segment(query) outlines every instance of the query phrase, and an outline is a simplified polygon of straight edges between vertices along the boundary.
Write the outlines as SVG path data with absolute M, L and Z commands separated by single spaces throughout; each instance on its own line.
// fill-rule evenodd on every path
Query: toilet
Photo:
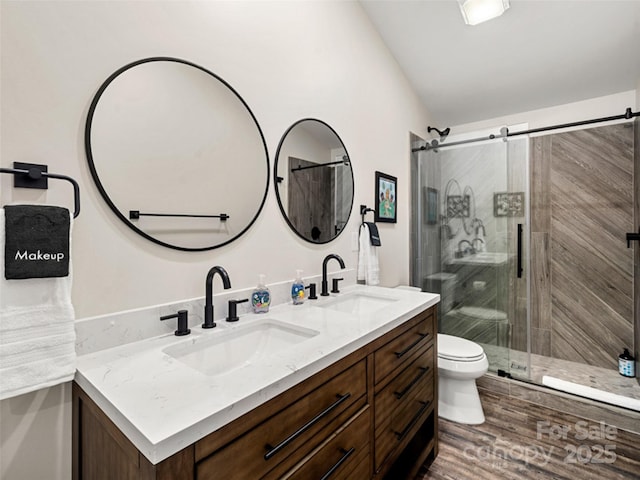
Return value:
M 484 423 L 485 419 L 475 380 L 487 372 L 489 364 L 485 353 L 482 347 L 476 343 L 459 337 L 438 333 L 438 360 L 439 398 L 438 413 L 439 417 L 459 423 L 475 425 Z

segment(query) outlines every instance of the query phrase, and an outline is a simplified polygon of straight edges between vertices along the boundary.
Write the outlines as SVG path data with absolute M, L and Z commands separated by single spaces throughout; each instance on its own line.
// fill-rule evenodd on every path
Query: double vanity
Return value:
M 189 336 L 163 334 L 87 352 L 79 356 L 74 393 L 74 479 L 166 479 L 351 478 L 405 478 L 416 473 L 428 456 L 437 454 L 437 385 L 436 306 L 440 296 L 397 289 L 354 285 L 344 288 L 341 293 L 296 306 L 289 303 L 272 307 L 268 314 L 243 314 L 236 323 L 217 322 L 219 327 L 208 330 L 193 325 Z
M 231 292 L 225 269 L 212 269 L 208 274 L 206 304 L 200 299 L 76 322 L 78 362 L 73 392 L 73 479 L 142 480 L 321 478 L 326 479 L 410 478 L 430 456 L 437 455 L 437 325 L 435 308 L 440 296 L 396 289 L 359 286 L 342 270 L 329 295 L 326 265 L 336 254 L 325 257 L 320 298 L 292 306 L 290 282 L 274 296 L 278 299 L 267 314 L 247 313 L 248 290 Z M 156 244 L 184 252 L 210 250 L 233 242 L 252 226 L 264 206 L 269 184 L 269 158 L 261 128 L 247 104 L 228 83 L 204 67 L 177 58 L 155 57 L 135 61 L 116 70 L 98 89 L 90 106 L 85 127 L 85 145 L 90 171 L 100 194 L 116 216 L 133 231 Z M 294 233 L 311 244 L 328 244 L 344 231 L 352 211 L 354 192 L 352 161 L 339 135 L 321 119 L 303 118 L 287 129 L 278 146 L 273 173 L 274 189 L 283 218 Z M 211 288 L 215 271 L 221 275 L 226 293 L 215 296 L 216 312 L 228 305 L 226 314 L 214 319 Z

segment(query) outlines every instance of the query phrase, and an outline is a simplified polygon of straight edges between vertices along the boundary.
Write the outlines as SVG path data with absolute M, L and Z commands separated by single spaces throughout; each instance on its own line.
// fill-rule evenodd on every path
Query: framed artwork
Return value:
M 498 193 L 494 193 L 494 217 L 520 217 L 524 216 L 525 201 L 524 196 L 524 192 L 502 192 Z
M 426 224 L 431 225 L 437 224 L 438 216 L 438 190 L 429 187 L 425 187 L 425 216 Z
M 466 218 L 470 217 L 470 195 L 449 195 L 446 200 L 447 202 L 447 218 Z
M 375 222 L 397 223 L 397 178 L 377 171 L 375 173 L 375 190 L 376 194 L 375 205 Z

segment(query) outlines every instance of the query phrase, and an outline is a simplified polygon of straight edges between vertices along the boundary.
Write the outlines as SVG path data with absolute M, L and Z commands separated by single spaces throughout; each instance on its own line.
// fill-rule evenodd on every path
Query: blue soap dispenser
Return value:
M 302 280 L 302 276 L 303 270 L 296 270 L 296 276 L 291 288 L 291 295 L 292 301 L 294 305 L 299 305 L 304 303 L 305 297 L 305 289 L 304 284 Z
M 254 313 L 265 313 L 269 311 L 270 301 L 271 303 L 270 291 L 266 285 L 265 282 L 266 275 L 260 273 L 259 277 L 259 281 L 257 286 L 254 290 L 251 296 L 251 302 Z

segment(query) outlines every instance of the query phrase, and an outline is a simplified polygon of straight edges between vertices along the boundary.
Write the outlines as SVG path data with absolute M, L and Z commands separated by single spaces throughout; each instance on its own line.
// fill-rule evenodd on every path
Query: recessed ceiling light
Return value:
M 465 23 L 469 25 L 475 25 L 500 16 L 509 8 L 509 0 L 458 0 L 459 5 L 464 19 Z

